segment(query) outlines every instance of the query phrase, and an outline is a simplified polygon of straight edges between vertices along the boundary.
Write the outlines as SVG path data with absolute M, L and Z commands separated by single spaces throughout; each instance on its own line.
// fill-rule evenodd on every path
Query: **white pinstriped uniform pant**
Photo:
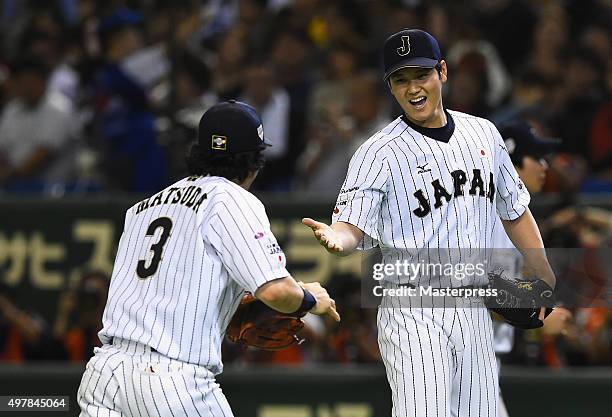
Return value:
M 466 417 L 471 416 L 498 417 L 497 403 L 499 393 L 497 364 L 493 346 L 493 331 L 489 311 L 479 302 L 469 308 L 461 307 L 436 308 L 394 307 L 399 301 L 386 297 L 378 310 L 378 340 L 392 394 L 392 417 Z
M 87 364 L 78 392 L 78 402 L 81 409 L 81 417 L 95 416 L 100 417 L 124 416 L 128 417 L 169 416 L 233 417 L 232 411 L 213 374 L 204 367 L 185 363 L 168 358 L 141 344 L 130 343 L 129 352 L 125 343 L 115 340 L 114 344 L 95 349 L 95 354 Z

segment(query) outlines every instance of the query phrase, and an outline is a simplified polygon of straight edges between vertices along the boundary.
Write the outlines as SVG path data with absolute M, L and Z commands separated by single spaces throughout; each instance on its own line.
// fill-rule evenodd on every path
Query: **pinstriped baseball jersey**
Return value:
M 80 417 L 140 417 L 144 416 L 151 417 L 234 417 L 231 408 L 212 372 L 204 367 L 175 360 L 152 351 L 150 347 L 131 341 L 116 339 L 113 344 L 94 349 L 95 354 L 87 364 L 77 395 L 77 400 L 81 410 Z
M 455 248 L 464 263 L 472 249 L 491 248 L 493 227 L 497 217 L 510 220 L 519 217 L 524 211 L 530 200 L 529 194 L 520 180 L 496 127 L 487 120 L 455 111 L 447 111 L 447 141 L 427 136 L 428 129 L 412 125 L 405 117 L 399 117 L 364 143 L 353 156 L 346 178 L 337 200 L 332 220 L 353 224 L 366 233 L 359 248 L 366 249 L 379 245 L 385 261 L 403 259 L 406 248 Z M 437 262 L 435 251 L 430 252 L 428 262 Z M 449 283 L 427 281 L 431 285 Z
M 501 222 L 498 218 L 494 226 L 492 243 L 493 251 L 491 263 L 494 269 L 501 269 L 505 275 L 511 277 L 522 278 L 522 255 L 514 245 L 507 235 Z M 514 339 L 514 329 L 511 325 L 498 321 L 494 321 L 494 346 L 496 353 L 508 353 L 512 350 Z
M 131 207 L 126 214 L 124 230 L 119 245 L 103 319 L 103 328 L 99 334 L 101 341 L 108 344 L 114 338 L 136 342 L 153 348 L 162 355 L 182 362 L 204 366 L 216 375 L 222 371 L 221 344 L 225 330 L 245 290 L 252 292 L 268 281 L 288 276 L 285 257 L 270 229 L 270 224 L 262 204 L 255 196 L 229 180 L 218 177 L 188 177 Z
M 514 245 L 506 233 L 501 221 L 498 217 L 494 223 L 491 243 L 491 247 L 494 248 L 492 263 L 493 267 L 502 269 L 508 276 L 517 278 L 522 276 L 522 255 Z
M 431 264 L 448 261 L 467 264 L 480 260 L 484 249 L 493 247 L 493 227 L 499 217 L 510 220 L 520 217 L 529 203 L 529 195 L 519 178 L 497 129 L 487 120 L 454 111 L 446 111 L 447 123 L 443 128 L 431 129 L 416 126 L 402 115 L 363 144 L 354 155 L 334 209 L 333 222 L 344 221 L 365 231 L 360 250 L 380 246 L 385 264 L 405 260 L 414 262 L 412 249 L 417 247 L 419 259 Z M 393 417 L 454 415 L 459 416 L 497 416 L 498 376 L 493 346 L 493 331 L 489 314 L 481 299 L 462 301 L 457 305 L 440 309 L 424 308 L 420 300 L 408 298 L 401 301 L 392 296 L 384 296 L 378 313 L 379 345 L 392 391 Z M 416 275 L 407 282 L 419 286 L 454 286 L 449 277 Z M 471 276 L 460 285 L 481 285 L 488 282 L 484 273 L 481 278 Z M 407 283 L 404 277 L 383 277 L 393 283 Z
M 377 315 L 378 331 L 378 340 L 392 394 L 393 409 L 391 417 L 430 417 L 453 416 L 465 417 L 480 416 L 498 417 L 497 399 L 499 394 L 496 358 L 492 346 L 492 328 L 488 310 L 475 304 L 468 308 L 437 309 L 413 307 L 401 308 L 399 299 L 385 297 Z

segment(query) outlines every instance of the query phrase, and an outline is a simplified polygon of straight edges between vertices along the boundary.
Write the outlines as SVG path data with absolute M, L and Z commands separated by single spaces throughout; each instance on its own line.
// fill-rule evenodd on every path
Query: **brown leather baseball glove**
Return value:
M 227 330 L 227 336 L 231 341 L 265 350 L 278 350 L 286 348 L 294 344 L 301 344 L 304 340 L 299 338 L 297 334 L 304 326 L 302 318 L 305 314 L 282 313 L 272 309 L 250 294 L 246 294 L 241 301 L 239 307 L 229 323 Z

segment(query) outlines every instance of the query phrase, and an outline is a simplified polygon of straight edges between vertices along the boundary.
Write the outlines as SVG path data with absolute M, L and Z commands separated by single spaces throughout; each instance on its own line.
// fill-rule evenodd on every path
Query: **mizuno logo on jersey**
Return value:
M 431 182 L 433 190 L 433 196 L 435 200 L 433 206 L 434 208 L 438 209 L 443 206 L 444 202 L 448 202 L 453 198 L 464 196 L 465 191 L 464 187 L 468 182 L 467 174 L 462 170 L 456 170 L 450 173 L 453 179 L 453 188 L 450 193 L 439 180 L 441 179 L 436 179 Z M 473 196 L 486 197 L 491 203 L 494 201 L 495 189 L 493 174 L 490 173 L 488 187 L 485 187 L 480 169 L 473 169 L 472 176 L 468 193 Z M 424 217 L 431 212 L 431 206 L 430 202 L 426 196 L 432 195 L 429 192 L 425 193 L 422 189 L 418 189 L 414 194 L 420 206 L 412 212 L 419 217 Z
M 431 172 L 431 169 L 429 168 L 427 168 L 428 163 L 426 163 L 420 166 L 417 166 L 418 169 L 417 174 L 422 174 L 427 172 Z

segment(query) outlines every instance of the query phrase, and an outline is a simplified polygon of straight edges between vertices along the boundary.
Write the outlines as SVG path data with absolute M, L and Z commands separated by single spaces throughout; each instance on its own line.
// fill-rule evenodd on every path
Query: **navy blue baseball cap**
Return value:
M 516 165 L 520 165 L 524 156 L 530 156 L 539 159 L 557 151 L 561 144 L 561 140 L 554 138 L 543 138 L 536 135 L 535 129 L 526 122 L 522 120 L 515 120 L 500 127 L 499 131 L 504 141 L 512 161 Z
M 439 46 L 437 40 L 430 34 L 424 31 L 417 29 L 405 29 L 390 36 L 385 42 L 383 50 L 384 68 L 384 80 L 387 80 L 392 73 L 400 69 L 411 67 L 417 67 L 432 68 L 436 66 L 442 58 Z
M 273 145 L 264 139 L 263 125 L 260 117 L 255 109 L 247 103 L 234 100 L 224 101 L 213 106 L 204 113 L 199 122 L 198 137 L 199 143 L 202 148 L 212 153 L 227 154 L 232 154 L 257 150 Z

